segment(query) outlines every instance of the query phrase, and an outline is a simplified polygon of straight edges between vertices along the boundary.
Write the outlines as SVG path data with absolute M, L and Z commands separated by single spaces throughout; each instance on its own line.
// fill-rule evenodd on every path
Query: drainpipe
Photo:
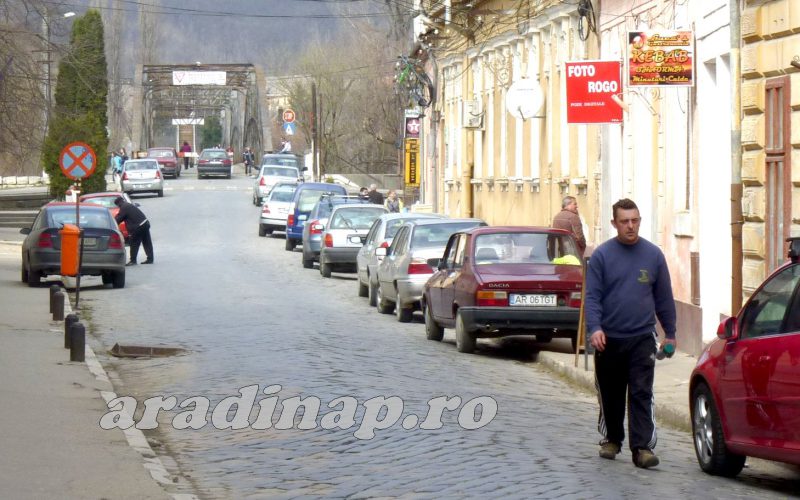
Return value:
M 741 118 L 742 114 L 741 97 L 741 63 L 740 48 L 741 40 L 739 0 L 729 0 L 730 16 L 730 59 L 732 84 L 731 107 L 731 207 L 731 240 L 732 264 L 731 313 L 736 314 L 742 306 L 743 282 L 742 276 L 743 260 L 742 240 L 743 218 L 741 205 L 743 192 L 741 172 Z

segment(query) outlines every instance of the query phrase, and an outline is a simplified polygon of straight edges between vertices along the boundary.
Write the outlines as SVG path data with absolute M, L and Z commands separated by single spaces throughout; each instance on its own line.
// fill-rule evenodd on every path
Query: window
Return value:
M 581 261 L 576 247 L 572 238 L 562 235 L 543 233 L 496 233 L 480 235 L 476 238 L 475 247 L 475 261 L 476 265 L 502 263 L 522 263 L 568 265 L 580 265 Z
M 457 252 L 459 248 L 459 237 L 454 234 L 449 241 L 444 253 L 443 261 L 445 265 L 445 268 L 450 269 L 454 268 Z
M 386 212 L 382 208 L 364 207 L 362 208 L 344 208 L 336 210 L 330 224 L 330 229 L 349 229 L 362 230 L 369 229 L 375 219 Z
M 460 234 L 462 235 L 458 235 L 458 239 L 457 241 L 458 245 L 455 253 L 453 267 L 455 269 L 459 269 L 463 266 L 466 244 L 467 239 L 466 235 Z
M 401 227 L 396 236 L 393 240 L 391 245 L 387 253 L 391 255 L 396 255 L 403 252 L 405 245 L 408 240 L 408 235 L 410 231 L 410 227 L 404 226 L 406 227 Z
M 800 265 L 792 265 L 782 271 L 767 282 L 757 294 L 753 296 L 743 312 L 741 318 L 741 338 L 749 338 L 788 332 L 788 328 L 792 328 L 796 320 L 795 315 L 786 315 L 790 310 L 789 305 L 793 299 L 793 295 L 800 280 Z
M 766 221 L 765 233 L 766 241 L 766 259 L 767 269 L 771 270 L 779 266 L 785 257 L 787 249 L 785 241 L 789 236 L 791 221 L 791 183 L 790 160 L 791 149 L 790 138 L 790 81 L 788 76 L 768 79 L 765 86 L 766 91 L 765 114 L 766 167 L 765 174 L 766 205 L 765 209 Z

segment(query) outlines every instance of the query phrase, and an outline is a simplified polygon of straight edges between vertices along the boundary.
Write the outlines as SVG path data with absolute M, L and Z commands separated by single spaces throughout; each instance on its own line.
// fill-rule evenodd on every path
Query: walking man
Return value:
M 582 224 L 578 212 L 578 206 L 576 198 L 572 196 L 565 196 L 562 201 L 562 209 L 554 218 L 552 224 L 552 228 L 563 229 L 571 232 L 575 238 L 578 247 L 579 255 L 583 258 L 586 247 L 586 241 L 583 232 Z
M 657 442 L 653 403 L 653 389 L 655 358 L 657 348 L 656 317 L 666 333 L 665 343 L 675 345 L 676 313 L 669 273 L 664 255 L 657 246 L 638 236 L 641 220 L 637 205 L 629 199 L 622 199 L 613 205 L 613 225 L 617 232 L 617 237 L 602 243 L 594 252 L 588 265 L 585 303 L 586 319 L 591 345 L 595 348 L 594 363 L 600 410 L 597 430 L 604 436 L 599 452 L 601 458 L 612 459 L 620 452 L 625 433 L 623 425 L 627 397 L 629 442 L 633 463 L 639 468 L 649 468 L 658 465 L 660 459 L 652 452 Z
M 150 232 L 150 224 L 143 212 L 135 205 L 127 201 L 121 196 L 116 198 L 114 202 L 119 208 L 119 212 L 115 218 L 117 223 L 126 222 L 130 240 L 130 258 L 126 266 L 137 265 L 137 258 L 140 245 L 143 245 L 147 258 L 142 264 L 152 264 L 154 260 L 152 242 Z
M 245 171 L 246 175 L 249 175 L 253 167 L 254 159 L 254 155 L 250 148 L 247 146 L 242 154 L 245 167 Z

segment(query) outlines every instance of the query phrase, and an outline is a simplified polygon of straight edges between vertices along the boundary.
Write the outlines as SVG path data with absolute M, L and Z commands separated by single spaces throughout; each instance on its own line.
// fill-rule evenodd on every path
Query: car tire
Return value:
M 23 262 L 21 265 L 21 280 L 23 283 L 27 283 L 28 279 L 28 272 Z
M 163 190 L 159 190 L 157 193 L 158 197 L 162 197 L 164 196 L 164 192 Z
M 307 259 L 305 255 L 303 255 L 302 260 L 302 264 L 304 269 L 313 269 L 314 260 L 312 259 Z
M 357 280 L 358 284 L 358 296 L 361 297 L 367 297 L 369 292 L 368 287 L 368 286 L 363 284 L 360 279 Z
M 379 283 L 377 289 L 376 302 L 378 311 L 382 314 L 390 314 L 394 311 L 395 305 L 394 303 L 385 299 L 382 294 L 380 285 Z
M 572 351 L 574 354 L 577 350 L 578 344 L 578 334 L 576 331 L 571 337 L 571 343 Z
M 267 234 L 267 228 L 263 225 L 260 224 L 258 233 L 260 237 L 265 237 Z
M 444 329 L 433 319 L 431 304 L 426 302 L 423 312 L 425 324 L 426 336 L 428 340 L 438 341 L 442 341 L 444 333 Z
M 477 341 L 471 332 L 467 331 L 462 315 L 459 310 L 456 315 L 455 329 L 456 337 L 456 343 L 457 351 L 463 353 L 473 353 L 475 350 Z
M 103 285 L 113 284 L 113 277 L 111 273 L 109 272 L 102 272 L 101 277 Z
M 232 178 L 232 174 L 229 172 L 226 176 L 227 179 L 231 179 Z
M 293 251 L 296 245 L 296 242 L 287 236 L 285 243 L 285 250 L 288 251 Z
M 112 286 L 116 289 L 125 287 L 125 270 L 121 271 L 117 271 L 112 274 Z
M 321 260 L 320 261 L 320 272 L 323 278 L 329 278 L 331 277 L 332 269 L 331 264 L 329 264 Z
M 29 269 L 27 275 L 27 283 L 29 287 L 35 288 L 40 286 L 42 276 L 41 272 Z
M 722 425 L 711 391 L 705 383 L 699 383 L 692 392 L 691 405 L 691 413 L 693 442 L 698 462 L 702 470 L 707 473 L 727 477 L 735 477 L 744 467 L 746 456 L 736 454 L 729 452 L 725 443 Z
M 368 302 L 369 306 L 376 307 L 377 305 L 377 286 L 373 286 L 368 275 Z
M 274 229 L 268 227 L 266 230 L 266 234 L 268 235 L 272 235 L 274 230 Z
M 402 307 L 399 302 L 395 304 L 395 311 L 398 322 L 405 323 L 411 322 L 413 318 L 413 311 L 414 311 L 413 307 Z

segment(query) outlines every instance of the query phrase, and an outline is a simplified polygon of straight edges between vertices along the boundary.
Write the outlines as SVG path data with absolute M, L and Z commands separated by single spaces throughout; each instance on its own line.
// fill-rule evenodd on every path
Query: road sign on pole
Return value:
M 295 135 L 296 125 L 294 122 L 284 122 L 283 127 L 282 125 L 283 130 L 286 135 Z
M 91 147 L 87 144 L 82 142 L 72 142 L 63 148 L 59 158 L 59 162 L 62 173 L 67 177 L 73 180 L 81 180 L 90 176 L 96 170 L 97 161 L 95 153 Z
M 283 111 L 282 117 L 284 122 L 290 123 L 295 121 L 295 116 L 296 118 L 295 112 L 291 109 L 287 109 Z

